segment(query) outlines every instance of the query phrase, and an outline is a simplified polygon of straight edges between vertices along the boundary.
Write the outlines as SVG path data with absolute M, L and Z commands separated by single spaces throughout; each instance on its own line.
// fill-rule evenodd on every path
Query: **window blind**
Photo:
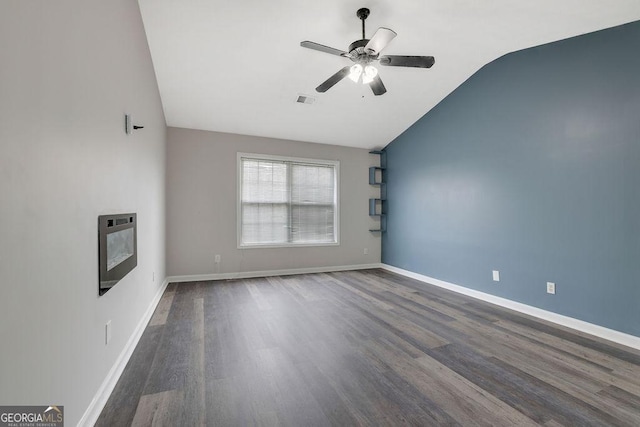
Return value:
M 289 160 L 261 159 L 242 156 L 238 165 L 241 169 L 240 220 L 240 246 L 270 245 L 325 244 L 337 243 L 336 219 L 337 215 L 337 197 L 336 164 L 311 163 Z

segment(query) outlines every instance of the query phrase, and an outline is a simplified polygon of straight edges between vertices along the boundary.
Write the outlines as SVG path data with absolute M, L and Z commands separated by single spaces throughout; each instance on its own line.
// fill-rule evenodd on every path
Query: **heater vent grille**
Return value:
M 312 104 L 314 103 L 316 99 L 312 97 L 304 95 L 299 95 L 297 98 L 296 102 L 299 103 L 308 104 Z

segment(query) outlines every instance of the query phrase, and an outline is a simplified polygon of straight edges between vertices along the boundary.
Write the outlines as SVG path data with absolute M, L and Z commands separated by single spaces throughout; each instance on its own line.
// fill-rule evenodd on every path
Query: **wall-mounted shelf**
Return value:
M 374 228 L 368 230 L 371 232 L 385 232 L 386 230 L 386 216 L 382 215 L 379 220 L 380 220 L 380 228 Z
M 379 228 L 373 228 L 368 230 L 371 232 L 382 232 L 386 231 L 386 186 L 385 179 L 386 157 L 386 152 L 382 151 L 374 150 L 369 153 L 379 156 L 379 166 L 371 166 L 369 169 L 369 184 L 373 186 L 379 187 L 379 198 L 369 198 L 369 216 L 378 219 L 379 223 Z
M 382 214 L 382 205 L 383 199 L 375 198 L 370 198 L 369 201 L 369 216 L 381 216 Z
M 380 157 L 380 162 L 379 164 L 381 168 L 386 168 L 386 153 L 385 151 L 377 150 L 373 150 L 369 152 L 370 154 L 379 155 Z
M 369 184 L 372 185 L 377 186 L 383 184 L 383 179 L 382 175 L 383 175 L 384 168 L 375 166 L 373 166 L 369 168 Z

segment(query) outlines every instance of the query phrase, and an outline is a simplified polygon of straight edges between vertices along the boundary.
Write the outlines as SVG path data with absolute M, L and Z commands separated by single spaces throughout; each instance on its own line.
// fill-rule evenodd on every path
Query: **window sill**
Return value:
M 341 244 L 338 242 L 327 242 L 325 243 L 289 243 L 267 244 L 248 244 L 242 245 L 240 244 L 236 247 L 239 249 L 269 249 L 288 248 L 311 247 L 329 247 L 338 246 Z

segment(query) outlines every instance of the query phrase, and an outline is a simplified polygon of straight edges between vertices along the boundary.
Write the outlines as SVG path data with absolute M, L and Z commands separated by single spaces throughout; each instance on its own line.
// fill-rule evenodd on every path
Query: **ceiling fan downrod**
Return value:
M 362 39 L 365 39 L 365 21 L 369 15 L 371 11 L 367 8 L 362 8 L 358 10 L 356 14 L 359 19 L 361 19 L 362 23 Z

